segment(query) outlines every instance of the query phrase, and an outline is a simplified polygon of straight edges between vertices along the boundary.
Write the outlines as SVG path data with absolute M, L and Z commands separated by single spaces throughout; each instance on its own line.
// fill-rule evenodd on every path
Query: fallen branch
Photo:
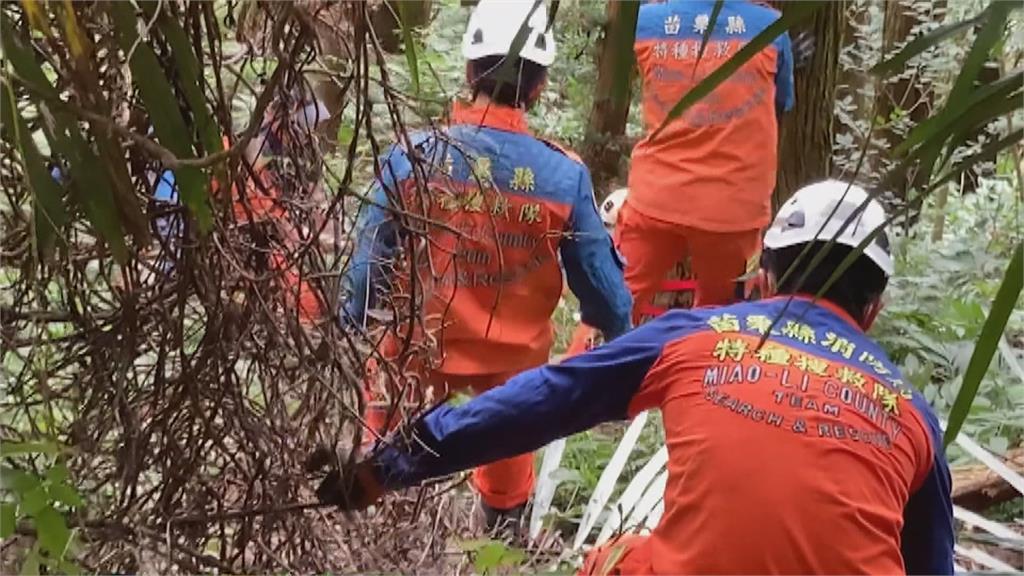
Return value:
M 955 503 L 963 508 L 977 512 L 982 511 L 990 507 L 1010 500 L 1021 495 L 1007 482 L 988 467 L 982 464 L 969 465 L 952 469 L 953 485 L 952 495 Z M 1004 460 L 1005 464 L 1017 472 L 1024 474 L 1024 447 L 1020 447 L 1008 452 Z

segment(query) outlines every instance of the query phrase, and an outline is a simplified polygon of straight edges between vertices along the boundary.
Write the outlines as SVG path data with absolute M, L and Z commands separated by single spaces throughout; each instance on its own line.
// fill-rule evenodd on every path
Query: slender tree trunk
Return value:
M 807 29 L 814 34 L 816 50 L 810 63 L 795 73 L 796 101 L 794 109 L 784 116 L 780 128 L 780 161 L 775 201 L 777 207 L 800 187 L 811 181 L 826 178 L 831 174 L 831 161 L 834 130 L 834 109 L 837 85 L 840 75 L 838 63 L 845 23 L 847 0 L 828 3 L 817 12 Z M 789 33 L 794 38 L 801 30 L 794 30 Z M 783 3 L 783 10 L 787 9 L 788 3 Z
M 910 74 L 880 87 L 878 116 L 889 125 L 901 124 L 905 126 L 908 119 L 911 126 L 926 120 L 932 113 L 934 94 L 930 86 L 922 82 L 916 74 Z M 922 19 L 901 0 L 894 0 L 885 3 L 885 13 L 883 43 L 884 55 L 891 55 L 899 44 L 909 38 L 915 26 L 922 24 Z M 911 187 L 927 184 L 923 182 L 915 182 L 915 175 L 909 175 L 906 179 L 896 183 L 891 192 L 899 198 L 907 200 L 907 192 Z M 890 150 L 900 144 L 905 136 L 904 131 L 889 127 L 880 131 Z M 931 9 L 933 15 L 942 13 L 945 9 L 945 0 L 937 0 Z
M 587 131 L 582 149 L 582 155 L 591 172 L 597 195 L 601 197 L 608 183 L 615 180 L 621 180 L 629 153 L 629 144 L 625 138 L 633 81 L 635 74 L 633 46 L 639 3 L 609 0 L 606 9 L 606 25 L 598 57 L 598 73 L 593 106 L 589 118 Z

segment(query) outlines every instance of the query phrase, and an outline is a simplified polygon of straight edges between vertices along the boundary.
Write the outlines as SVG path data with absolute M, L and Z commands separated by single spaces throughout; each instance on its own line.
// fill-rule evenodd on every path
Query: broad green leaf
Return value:
M 347 147 L 351 142 L 355 134 L 353 127 L 347 123 L 342 123 L 339 127 L 337 135 L 337 142 L 339 147 Z
M 782 34 L 799 23 L 809 18 L 825 4 L 825 0 L 807 0 L 796 3 L 777 20 L 754 37 L 730 58 L 684 95 L 671 109 L 662 123 L 648 138 L 654 139 L 673 120 L 679 117 L 691 106 L 710 93 L 719 85 L 731 76 L 743 65 Z
M 48 506 L 39 511 L 34 517 L 37 534 L 42 547 L 45 550 L 55 558 L 62 558 L 70 537 L 70 531 L 62 514 L 53 508 Z
M 39 441 L 35 442 L 0 443 L 0 455 L 5 456 L 12 456 L 24 454 L 45 454 L 52 455 L 60 453 L 63 449 L 61 445 L 54 442 Z
M 22 495 L 20 508 L 22 513 L 27 515 L 34 516 L 49 505 L 49 497 L 45 487 L 41 485 L 39 485 Z
M 1009 318 L 1024 286 L 1024 243 L 1018 243 L 986 320 L 978 338 L 959 391 L 950 413 L 944 439 L 946 446 L 955 439 L 966 419 L 973 401 L 995 353 Z
M 479 548 L 475 553 L 474 562 L 474 567 L 475 571 L 481 574 L 489 574 L 494 572 L 497 568 L 515 562 L 517 557 L 515 553 L 519 551 L 512 550 L 502 542 L 492 541 Z
M 84 502 L 78 492 L 74 488 L 63 483 L 53 483 L 48 488 L 49 495 L 55 500 L 72 507 L 82 507 Z
M 8 538 L 14 533 L 17 519 L 17 506 L 9 502 L 2 502 L 0 505 L 0 540 Z
M 22 80 L 48 97 L 38 104 L 44 115 L 48 113 L 54 122 L 43 121 L 42 125 L 51 147 L 68 162 L 72 178 L 70 184 L 71 196 L 85 213 L 86 217 L 107 243 L 116 260 L 122 263 L 127 260 L 127 249 L 122 228 L 110 185 L 103 170 L 95 170 L 100 161 L 79 131 L 77 120 L 58 106 L 51 107 L 48 101 L 59 100 L 59 95 L 36 61 L 25 39 L 16 32 L 0 10 L 0 37 L 6 57 Z
M 40 573 L 40 568 L 41 558 L 38 552 L 38 543 L 27 554 L 20 568 L 20 574 L 23 576 L 38 576 Z
M 398 1 L 398 7 L 399 17 L 403 40 L 406 61 L 409 68 L 413 91 L 414 94 L 418 96 L 420 92 L 420 77 L 416 45 L 413 33 L 412 19 L 410 13 L 412 9 L 408 1 Z
M 113 21 L 117 38 L 122 49 L 127 53 L 134 49 L 129 65 L 160 142 L 180 159 L 194 158 L 190 134 L 174 96 L 174 90 L 168 81 L 152 48 L 144 42 L 138 42 L 137 19 L 132 4 L 125 2 L 110 2 L 107 7 Z M 197 219 L 201 231 L 208 231 L 212 225 L 212 215 L 208 196 L 209 180 L 200 169 L 189 167 L 178 167 L 174 172 L 183 202 Z
M 71 562 L 65 560 L 58 563 L 58 570 L 60 574 L 68 576 L 76 576 L 83 573 L 82 568 L 75 563 Z
M 55 464 L 45 474 L 47 480 L 53 483 L 65 483 L 69 476 L 68 468 L 63 464 Z
M 38 253 L 43 256 L 51 254 L 60 231 L 67 222 L 67 215 L 63 203 L 63 193 L 60 187 L 50 174 L 29 130 L 26 122 L 17 111 L 15 96 L 12 88 L 7 82 L 0 82 L 0 122 L 5 128 L 5 133 L 10 140 L 12 147 L 18 151 L 26 176 L 26 182 L 32 194 L 33 216 L 33 236 Z
M 0 468 L 0 487 L 6 490 L 10 490 L 16 493 L 21 494 L 27 493 L 40 485 L 41 480 L 33 474 L 28 473 L 24 471 L 4 466 Z
M 870 73 L 884 77 L 902 70 L 906 63 L 915 56 L 932 47 L 940 44 L 948 38 L 978 23 L 985 17 L 987 13 L 984 12 L 970 19 L 941 26 L 929 32 L 918 37 L 906 44 L 902 50 L 890 58 L 879 63 L 870 69 Z

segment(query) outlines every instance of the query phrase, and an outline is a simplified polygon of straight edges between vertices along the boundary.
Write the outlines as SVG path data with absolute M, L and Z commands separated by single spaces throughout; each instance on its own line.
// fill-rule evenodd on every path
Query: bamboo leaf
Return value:
M 970 19 L 941 26 L 926 34 L 920 36 L 905 45 L 903 49 L 894 56 L 875 65 L 868 71 L 872 74 L 883 77 L 890 75 L 903 69 L 906 63 L 915 56 L 932 47 L 938 45 L 948 38 L 978 23 L 985 17 L 987 13 L 984 12 Z
M 38 0 L 22 0 L 21 4 L 31 27 L 39 31 L 48 37 L 52 36 L 47 16 L 44 11 L 42 3 Z
M 947 107 L 957 107 L 969 99 L 979 74 L 994 47 L 1002 38 L 1010 12 L 1013 8 L 1014 2 L 991 1 L 983 13 L 986 17 L 965 60 L 962 64 L 960 72 L 947 100 Z
M 952 167 L 929 187 L 934 189 L 946 183 L 959 178 L 961 174 L 979 164 L 996 160 L 1001 151 L 1018 143 L 1024 138 L 1024 129 L 1018 129 L 997 140 L 986 143 L 977 153 L 963 159 Z
M 73 57 L 78 58 L 86 57 L 89 52 L 89 43 L 88 39 L 79 26 L 70 0 L 64 0 L 64 9 L 61 11 L 65 36 L 67 40 L 70 51 Z
M 955 439 L 967 417 L 972 404 L 997 348 L 999 341 L 1024 286 L 1024 243 L 1018 243 L 977 341 L 963 378 L 960 390 L 951 409 L 944 439 L 946 445 Z
M 195 123 L 196 132 L 202 143 L 204 151 L 208 154 L 215 153 L 223 150 L 223 143 L 219 126 L 210 112 L 203 94 L 203 80 L 193 48 L 184 30 L 178 20 L 170 16 L 166 7 L 161 13 L 158 23 L 158 27 L 171 48 L 171 53 L 182 89 Z M 148 1 L 140 4 L 149 18 L 159 4 Z
M 728 60 L 716 69 L 706 78 L 690 90 L 675 104 L 661 124 L 648 138 L 652 139 L 659 135 L 670 122 L 680 116 L 690 107 L 712 91 L 754 56 L 771 43 L 779 36 L 791 28 L 809 18 L 825 4 L 824 0 L 808 0 L 808 1 L 796 3 L 777 20 L 754 37 Z
M 148 243 L 149 227 L 140 207 L 128 169 L 123 149 L 108 127 L 100 123 L 89 122 L 88 131 L 96 147 L 100 161 L 99 165 L 89 166 L 87 170 L 95 170 L 98 166 L 106 171 L 121 224 L 140 244 Z M 110 113 L 111 108 L 107 102 L 106 92 L 100 84 L 98 62 L 93 56 L 92 44 L 77 23 L 74 13 L 74 6 L 69 2 L 64 2 L 57 11 L 65 25 L 61 29 L 63 42 L 71 47 L 73 72 L 71 78 L 75 89 L 94 112 Z
M 159 140 L 179 158 L 193 158 L 192 141 L 171 87 L 154 52 L 145 42 L 138 42 L 137 19 L 131 4 L 126 2 L 110 2 L 107 6 L 113 21 L 118 42 L 124 52 L 133 54 L 129 65 Z M 208 194 L 208 179 L 200 169 L 189 167 L 178 167 L 174 172 L 183 202 L 197 219 L 201 231 L 208 231 L 212 225 L 212 217 Z
M 0 37 L 5 55 L 20 78 L 34 89 L 44 94 L 46 98 L 37 103 L 44 119 L 42 126 L 50 145 L 69 165 L 73 178 L 69 183 L 72 198 L 85 213 L 86 217 L 106 242 L 116 260 L 121 263 L 127 261 L 127 250 L 122 227 L 110 184 L 107 180 L 105 171 L 96 169 L 100 161 L 79 131 L 76 120 L 60 107 L 51 108 L 49 101 L 59 101 L 59 95 L 47 78 L 35 58 L 26 40 L 14 30 L 2 11 L 0 11 Z
M 417 53 L 412 28 L 411 8 L 408 1 L 399 1 L 398 6 L 399 16 L 406 60 L 409 68 L 413 91 L 414 94 L 419 95 L 420 91 L 420 78 Z
M 996 82 L 977 89 L 960 102 L 955 104 L 949 99 L 941 111 L 914 127 L 903 142 L 894 149 L 894 155 L 901 156 L 916 146 L 937 136 L 951 133 L 955 127 L 972 128 L 979 122 L 999 114 L 991 114 L 992 108 L 1009 97 L 1015 103 L 1019 104 L 1019 100 L 1011 96 L 1024 85 L 1024 72 L 1019 71 Z M 972 123 L 968 124 L 965 116 L 971 114 Z
M 52 441 L 27 441 L 29 442 L 0 443 L 0 455 L 7 457 L 26 454 L 41 454 L 52 455 L 59 454 L 67 449 L 67 447 Z
M 0 81 L 1 100 L 0 105 L 0 120 L 9 136 L 14 148 L 18 151 L 25 172 L 26 182 L 32 194 L 33 218 L 33 238 L 37 253 L 42 257 L 48 257 L 52 252 L 58 234 L 67 221 L 67 217 L 62 198 L 63 194 L 61 189 L 51 176 L 29 130 L 26 122 L 17 111 L 15 95 L 11 86 L 6 82 Z
M 704 52 L 716 25 L 718 17 L 722 8 L 724 5 L 724 0 L 716 0 L 709 17 L 709 21 L 704 31 L 699 49 L 697 58 L 694 65 L 694 69 L 696 69 L 702 59 Z

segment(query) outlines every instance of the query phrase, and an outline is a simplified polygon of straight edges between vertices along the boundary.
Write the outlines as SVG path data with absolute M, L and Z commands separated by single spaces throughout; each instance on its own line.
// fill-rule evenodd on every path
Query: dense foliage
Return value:
M 458 481 L 411 491 L 357 523 L 315 506 L 302 460 L 317 445 L 337 446 L 337 458 L 351 458 L 362 439 L 357 386 L 380 333 L 340 332 L 335 322 L 304 323 L 280 283 L 290 273 L 306 280 L 323 307 L 337 306 L 337 276 L 350 257 L 349 235 L 387 145 L 442 122 L 449 102 L 460 93 L 464 70 L 458 47 L 468 13 L 457 0 L 434 0 L 424 25 L 391 30 L 378 24 L 394 3 L 137 3 L 23 3 L 0 5 L 4 61 L 1 83 L 0 262 L 2 496 L 0 519 L 3 572 L 143 571 L 398 570 L 489 571 L 503 566 L 568 566 L 575 558 L 561 550 L 622 432 L 614 425 L 571 438 L 559 475 L 552 538 L 526 555 L 489 541 L 469 540 L 469 498 Z M 831 173 L 878 186 L 896 216 L 898 269 L 876 335 L 944 418 L 965 418 L 963 430 L 998 455 L 1020 445 L 1024 433 L 1024 308 L 1017 293 L 1004 298 L 1007 269 L 1021 243 L 1021 14 L 1008 3 L 849 0 L 839 53 L 818 52 L 843 69 L 832 101 L 799 104 L 824 108 L 835 120 Z M 595 99 L 601 41 L 608 35 L 605 2 L 561 1 L 554 26 L 561 46 L 548 89 L 531 116 L 533 130 L 576 148 L 583 145 Z M 247 183 L 258 166 L 247 150 L 263 124 L 281 119 L 308 92 L 331 95 L 332 121 L 316 130 L 295 130 L 276 163 L 294 197 L 285 226 L 271 229 L 234 212 L 223 190 Z M 384 328 L 409 333 L 420 320 L 416 301 L 394 306 Z M 156 175 L 172 168 L 182 191 L 178 204 L 152 200 Z M 663 443 L 658 427 L 649 425 L 621 482 Z M 567 296 L 555 316 L 560 352 L 576 322 L 575 303 Z M 404 379 L 404 362 L 425 352 L 430 342 L 408 347 L 398 362 L 380 367 L 387 378 Z M 786 25 L 803 26 L 820 3 L 807 2 L 799 11 L 786 10 Z M 155 232 L 168 225 L 183 232 L 180 245 L 161 242 Z M 642 132 L 634 103 L 624 135 L 630 141 Z M 259 255 L 275 250 L 287 256 L 279 266 Z M 449 540 L 463 543 L 452 555 Z

